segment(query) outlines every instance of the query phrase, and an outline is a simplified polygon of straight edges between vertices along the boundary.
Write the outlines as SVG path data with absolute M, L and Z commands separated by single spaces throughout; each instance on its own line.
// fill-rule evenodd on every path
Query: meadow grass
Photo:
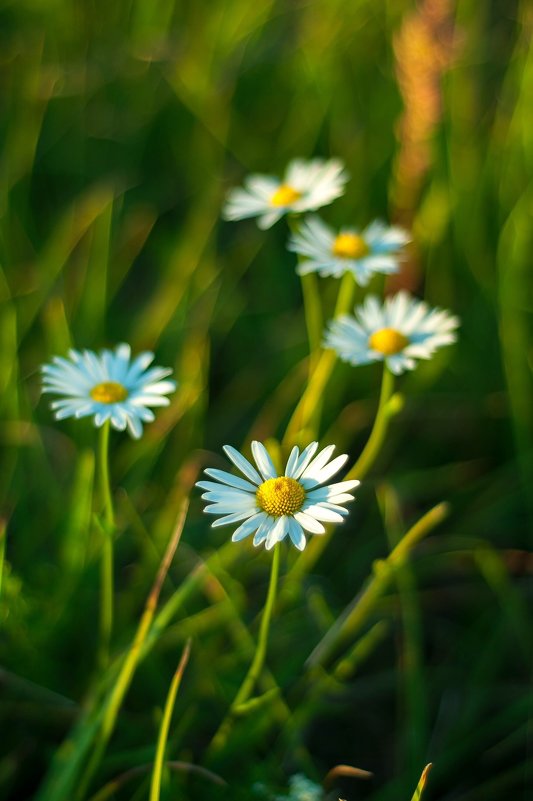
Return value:
M 398 801 L 411 798 L 489 801 L 526 798 L 530 787 L 531 629 L 529 618 L 533 476 L 531 235 L 532 15 L 526 0 L 325 1 L 219 0 L 204 5 L 167 0 L 74 3 L 66 0 L 22 0 L 0 3 L 2 82 L 0 181 L 0 438 L 0 799 L 48 801 L 272 798 L 287 792 L 290 777 L 301 773 L 318 784 L 339 764 L 373 773 L 336 773 L 328 798 Z M 382 217 L 409 226 L 415 239 L 400 278 L 388 279 L 387 290 L 402 286 L 461 317 L 459 342 L 398 379 L 366 452 L 379 403 L 380 366 L 353 367 L 308 353 L 307 328 L 316 347 L 317 311 L 327 320 L 342 299 L 335 279 L 319 279 L 320 309 L 308 312 L 316 287 L 297 278 L 286 220 L 264 233 L 251 221 L 223 223 L 220 213 L 226 192 L 250 172 L 280 174 L 294 156 L 343 159 L 351 176 L 345 195 L 323 214 L 334 226 Z M 255 653 L 272 556 L 247 542 L 231 544 L 229 529 L 211 529 L 194 483 L 204 466 L 227 467 L 220 446 L 263 440 L 279 453 L 286 428 L 347 452 L 364 479 L 345 524 L 309 542 L 303 554 L 282 544 L 278 592 L 253 703 L 236 715 L 223 749 L 208 748 L 233 704 Z M 114 508 L 114 617 L 108 655 L 99 661 L 100 562 L 103 540 L 96 430 L 89 420 L 56 422 L 40 392 L 39 366 L 71 347 L 97 349 L 125 341 L 173 367 L 179 389 L 138 441 L 110 431 L 110 476 Z M 303 394 L 310 368 L 321 365 L 314 387 Z M 419 775 L 432 762 L 427 787 Z

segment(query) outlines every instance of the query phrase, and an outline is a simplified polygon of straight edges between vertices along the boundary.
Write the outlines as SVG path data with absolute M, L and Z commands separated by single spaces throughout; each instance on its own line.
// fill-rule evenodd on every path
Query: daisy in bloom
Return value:
M 64 396 L 50 404 L 57 420 L 72 417 L 80 418 L 94 415 L 94 424 L 100 428 L 108 419 L 114 428 L 121 431 L 127 428 L 134 439 L 142 436 L 142 423 L 154 421 L 155 416 L 149 407 L 166 406 L 170 402 L 166 395 L 176 389 L 176 382 L 164 379 L 172 373 L 171 369 L 159 367 L 149 367 L 155 356 L 150 352 L 143 352 L 132 360 L 130 345 L 120 343 L 114 351 L 104 350 L 97 354 L 90 350 L 78 351 L 71 348 L 68 358 L 54 357 L 51 364 L 42 365 L 43 381 L 43 392 Z
M 340 523 L 348 512 L 341 504 L 354 499 L 348 491 L 354 489 L 361 482 L 354 480 L 321 486 L 340 470 L 347 460 L 348 455 L 341 455 L 330 461 L 335 446 L 328 446 L 315 456 L 319 444 L 314 441 L 301 452 L 294 446 L 287 462 L 284 475 L 279 476 L 266 449 L 260 442 L 254 441 L 251 446 L 255 467 L 234 447 L 226 445 L 224 449 L 227 456 L 246 478 L 242 478 L 222 470 L 208 468 L 204 471 L 213 481 L 200 481 L 196 485 L 206 491 L 201 497 L 210 503 L 205 508 L 205 512 L 221 516 L 211 525 L 215 527 L 234 524 L 243 521 L 233 533 L 232 540 L 236 542 L 254 533 L 253 544 L 257 546 L 263 543 L 268 551 L 288 535 L 297 549 L 304 550 L 306 543 L 304 531 L 322 535 L 325 531 L 322 522 Z
M 350 228 L 342 229 L 337 233 L 327 225 L 316 215 L 304 220 L 300 231 L 292 236 L 287 248 L 305 258 L 297 266 L 297 272 L 301 275 L 316 271 L 322 276 L 333 276 L 337 278 L 350 271 L 359 285 L 366 286 L 374 273 L 390 274 L 399 271 L 400 250 L 411 240 L 408 233 L 400 227 L 389 227 L 379 221 L 373 221 L 363 232 Z
M 376 296 L 369 296 L 361 307 L 355 308 L 355 316 L 344 315 L 331 322 L 323 346 L 335 350 L 341 359 L 355 365 L 365 364 L 376 361 L 384 361 L 391 372 L 397 374 L 414 369 L 417 359 L 429 359 L 440 346 L 450 344 L 456 340 L 456 329 L 459 325 L 458 318 L 441 309 L 431 308 L 424 302 L 412 297 L 404 290 L 381 303 Z
M 233 189 L 229 192 L 223 212 L 224 219 L 236 220 L 259 216 L 258 225 L 261 229 L 268 229 L 286 213 L 300 213 L 317 209 L 330 203 L 343 194 L 344 186 L 349 178 L 341 161 L 334 159 L 327 161 L 316 159 L 309 161 L 297 159 L 290 163 L 282 180 L 269 176 L 255 174 L 246 178 L 244 183 L 245 187 Z

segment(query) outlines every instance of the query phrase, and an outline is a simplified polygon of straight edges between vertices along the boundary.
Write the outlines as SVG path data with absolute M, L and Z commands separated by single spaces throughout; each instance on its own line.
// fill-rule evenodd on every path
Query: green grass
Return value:
M 404 103 L 397 79 L 397 35 L 415 2 L 219 0 L 204 5 L 167 0 L 74 3 L 63 0 L 0 2 L 1 76 L 0 153 L 0 516 L 7 526 L 0 534 L 0 799 L 49 801 L 147 799 L 167 695 L 186 641 L 193 642 L 165 742 L 160 799 L 260 799 L 257 782 L 281 795 L 298 772 L 319 783 L 339 763 L 372 771 L 372 780 L 342 777 L 332 798 L 409 801 L 425 764 L 434 763 L 423 798 L 457 801 L 525 799 L 528 786 L 531 636 L 527 615 L 533 469 L 532 285 L 529 276 L 531 191 L 527 179 L 533 159 L 531 16 L 526 0 L 448 3 L 455 36 L 451 63 L 440 78 L 441 110 L 432 132 L 428 169 L 403 192 L 397 168 L 405 142 L 398 125 Z M 311 541 L 303 555 L 284 547 L 265 668 L 256 688 L 267 700 L 236 721 L 226 747 L 215 755 L 207 747 L 231 706 L 253 657 L 269 577 L 270 555 L 209 526 L 193 481 L 205 465 L 224 467 L 222 444 L 248 447 L 249 439 L 280 440 L 304 390 L 308 356 L 303 297 L 284 221 L 265 234 L 251 221 L 224 224 L 219 216 L 225 192 L 248 172 L 280 173 L 292 157 L 341 157 L 351 175 L 346 194 L 323 213 L 332 224 L 397 218 L 412 228 L 416 240 L 404 273 L 413 292 L 461 316 L 460 341 L 395 384 L 402 397 L 377 460 L 369 469 L 347 522 L 324 540 Z M 156 351 L 158 363 L 173 366 L 180 389 L 139 441 L 111 432 L 111 473 L 116 517 L 114 630 L 109 668 L 98 671 L 99 559 L 97 435 L 89 420 L 56 422 L 40 392 L 39 365 L 71 346 L 97 348 L 122 341 Z M 380 368 L 336 365 L 327 384 L 318 436 L 357 461 L 372 427 L 381 384 Z M 394 564 L 405 533 L 442 501 L 450 513 Z M 155 608 L 145 607 L 189 493 L 190 509 Z M 321 278 L 320 291 L 326 320 L 333 312 L 338 284 Z M 334 645 L 326 660 L 314 659 L 326 642 Z

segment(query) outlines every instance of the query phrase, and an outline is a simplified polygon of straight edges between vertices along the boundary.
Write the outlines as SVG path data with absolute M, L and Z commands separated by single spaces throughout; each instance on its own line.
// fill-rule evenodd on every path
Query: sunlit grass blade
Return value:
M 418 801 L 421 799 L 422 795 L 427 783 L 429 773 L 432 767 L 430 762 L 424 769 L 418 784 L 412 797 L 410 801 Z
M 183 652 L 177 669 L 172 680 L 167 697 L 160 727 L 151 782 L 149 801 L 159 801 L 160 797 L 162 775 L 165 751 L 171 719 L 176 697 L 183 674 L 189 658 L 191 641 L 189 640 L 186 645 Z
M 72 734 L 63 744 L 57 753 L 48 776 L 36 797 L 36 801 L 70 801 L 84 798 L 115 726 L 119 711 L 142 654 L 143 646 L 152 623 L 163 584 L 179 542 L 185 521 L 188 507 L 188 499 L 183 499 L 181 512 L 146 603 L 132 643 L 123 660 L 119 665 L 112 666 L 102 689 L 103 694 L 80 720 Z
M 138 765 L 118 776 L 109 782 L 90 798 L 90 801 L 106 801 L 114 796 L 116 792 L 126 784 L 132 780 L 145 775 L 153 769 L 153 764 L 146 764 L 144 765 Z M 209 770 L 201 766 L 177 760 L 173 760 L 164 762 L 164 767 L 169 770 L 179 773 L 188 773 L 202 777 L 216 785 L 223 787 L 227 784 L 223 778 Z
M 140 658 L 142 646 L 152 622 L 162 587 L 180 540 L 187 514 L 189 501 L 187 497 L 182 504 L 180 514 L 147 601 L 131 647 L 127 654 L 105 707 L 101 727 L 94 751 L 79 783 L 76 792 L 76 798 L 82 799 L 104 752 L 115 725 L 122 702 L 131 682 Z

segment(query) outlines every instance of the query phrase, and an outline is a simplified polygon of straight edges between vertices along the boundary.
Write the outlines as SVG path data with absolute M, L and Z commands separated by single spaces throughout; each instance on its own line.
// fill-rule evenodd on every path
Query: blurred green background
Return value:
M 526 555 L 533 511 L 533 431 L 531 231 L 533 136 L 532 12 L 529 3 L 510 0 L 306 0 L 214 0 L 205 4 L 163 0 L 3 0 L 0 4 L 1 112 L 0 435 L 2 448 L 0 492 L 7 531 L 0 609 L 0 799 L 65 799 L 49 782 L 53 755 L 80 715 L 95 679 L 99 543 L 91 519 L 95 432 L 89 421 L 56 423 L 40 394 L 39 365 L 71 346 L 97 348 L 123 341 L 156 351 L 158 363 L 173 366 L 180 390 L 138 443 L 113 434 L 112 468 L 118 514 L 116 654 L 129 644 L 181 503 L 183 473 L 205 464 L 223 467 L 220 446 L 279 436 L 303 388 L 307 350 L 301 291 L 284 221 L 265 234 L 251 220 L 232 225 L 219 220 L 224 194 L 250 171 L 280 174 L 291 157 L 339 157 L 352 176 L 345 196 L 322 214 L 331 224 L 366 224 L 376 216 L 406 225 L 414 232 L 408 263 L 389 288 L 404 287 L 461 316 L 460 340 L 399 382 L 406 402 L 346 524 L 336 531 L 320 559 L 301 571 L 301 586 L 280 596 L 267 663 L 283 692 L 284 703 L 240 722 L 228 752 L 211 766 L 230 784 L 224 789 L 178 770 L 167 777 L 162 798 L 253 800 L 255 781 L 281 792 L 298 770 L 318 781 L 338 762 L 373 771 L 373 781 L 344 780 L 338 792 L 347 800 L 409 801 L 425 762 L 435 763 L 426 798 L 474 801 L 527 798 L 530 631 L 526 605 L 533 560 Z M 189 518 L 163 594 L 165 601 L 209 555 L 209 568 L 172 615 L 139 668 L 91 792 L 153 758 L 162 706 L 186 636 L 194 645 L 171 727 L 168 757 L 205 765 L 205 750 L 246 670 L 268 579 L 269 556 L 245 544 L 224 549 L 230 533 L 209 528 L 195 492 Z M 306 674 L 305 660 L 398 536 L 434 503 L 449 500 L 452 514 L 416 550 L 367 623 L 380 626 L 342 676 L 321 690 Z M 326 396 L 321 438 L 357 458 L 374 416 L 380 368 L 337 365 Z M 107 798 L 147 799 L 146 774 L 138 774 Z M 322 284 L 326 316 L 332 312 L 337 286 L 330 278 Z M 282 576 L 302 557 L 286 548 Z

